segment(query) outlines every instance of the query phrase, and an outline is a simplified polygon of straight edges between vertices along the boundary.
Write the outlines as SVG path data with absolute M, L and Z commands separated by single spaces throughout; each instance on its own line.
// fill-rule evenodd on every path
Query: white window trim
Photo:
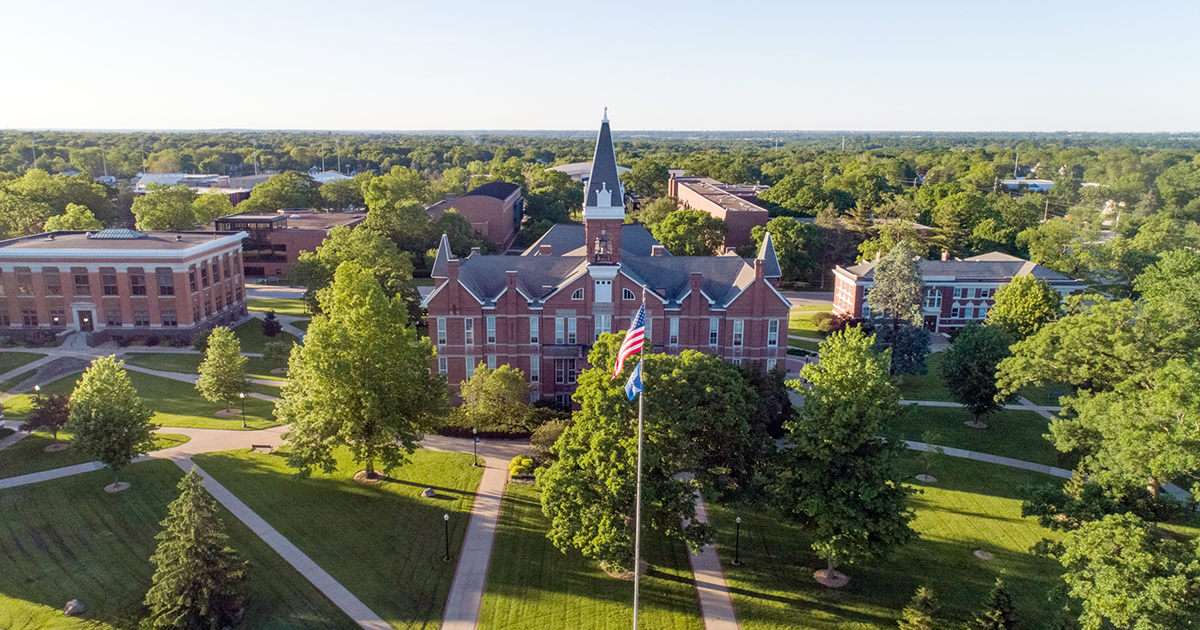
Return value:
M 446 318 L 440 316 L 437 320 L 437 341 L 438 345 L 443 346 L 447 344 L 447 332 Z
M 745 319 L 735 319 L 733 322 L 733 328 L 732 347 L 737 348 L 743 347 L 744 343 Z
M 474 319 L 469 317 L 464 319 L 464 345 L 469 346 L 474 346 Z
M 539 336 L 540 328 L 540 321 L 538 316 L 532 316 L 529 318 L 530 322 L 530 345 L 536 345 L 539 343 L 540 335 Z
M 495 316 L 486 316 L 486 322 L 487 344 L 496 344 L 497 342 L 496 328 L 497 328 Z
M 676 347 L 679 345 L 679 327 L 680 321 L 678 317 L 671 317 L 669 320 L 669 346 Z
M 466 371 L 465 369 L 466 378 L 470 378 L 474 376 L 476 367 L 475 359 L 471 356 L 467 356 L 465 359 L 465 363 Z
M 779 319 L 772 319 L 768 321 L 768 326 L 767 347 L 778 347 L 779 327 Z
M 571 296 L 571 300 L 584 300 L 584 290 L 581 286 L 573 292 Z

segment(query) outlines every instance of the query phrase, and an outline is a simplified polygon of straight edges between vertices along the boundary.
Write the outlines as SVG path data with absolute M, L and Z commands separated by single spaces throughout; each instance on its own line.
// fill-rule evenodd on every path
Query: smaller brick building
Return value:
M 217 218 L 213 225 L 218 232 L 241 231 L 247 234 L 243 244 L 244 258 L 244 274 L 251 282 L 269 278 L 284 278 L 297 261 L 301 251 L 315 251 L 324 241 L 333 228 L 343 226 L 353 227 L 365 220 L 366 213 L 322 213 L 309 209 L 284 209 L 274 213 L 241 213 Z
M 754 203 L 758 193 L 770 187 L 764 186 L 749 186 L 729 185 L 707 177 L 680 177 L 673 174 L 668 182 L 668 196 L 677 198 L 683 209 L 702 210 L 725 222 L 728 227 L 725 239 L 725 250 L 731 250 L 752 243 L 751 230 L 756 226 L 765 226 L 769 219 L 767 209 Z
M 972 321 L 983 321 L 994 304 L 993 297 L 998 289 L 1012 281 L 1015 277 L 1029 275 L 1049 282 L 1052 287 L 1064 296 L 1081 292 L 1085 286 L 1082 280 L 1074 279 L 1026 260 L 998 252 L 994 252 L 964 259 L 920 260 L 919 264 L 925 284 L 923 309 L 924 327 L 931 332 L 949 333 L 957 330 Z M 868 289 L 874 285 L 873 273 L 878 260 L 847 267 L 835 266 L 834 313 L 855 318 L 870 318 L 870 308 L 865 297 Z
M 429 206 L 426 210 L 431 220 L 435 220 L 448 210 L 453 209 L 464 217 L 481 236 L 502 252 L 508 249 L 514 241 L 524 213 L 524 202 L 519 185 L 506 182 L 490 182 L 474 189 L 459 198 L 452 193 L 447 195 L 445 200 Z
M 190 335 L 200 328 L 235 323 L 247 316 L 242 263 L 242 232 L 141 232 L 119 228 L 92 232 L 62 231 L 0 241 L 0 336 L 25 337 L 42 330 L 55 334 L 66 332 L 103 332 L 108 336 Z

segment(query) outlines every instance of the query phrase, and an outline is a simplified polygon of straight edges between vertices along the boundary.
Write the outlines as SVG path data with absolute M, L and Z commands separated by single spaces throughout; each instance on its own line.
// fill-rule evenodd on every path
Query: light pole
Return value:
M 450 562 L 449 530 L 449 513 L 444 514 L 445 532 L 445 555 L 443 559 L 444 562 Z
M 245 392 L 239 392 L 239 397 L 241 401 L 242 428 L 247 428 L 245 416 Z
M 736 526 L 735 543 L 735 557 L 732 563 L 734 567 L 740 565 L 740 525 L 742 520 L 740 516 L 735 519 Z
M 472 428 L 473 440 L 473 444 L 474 462 L 473 466 L 477 467 L 479 466 L 478 461 L 477 447 L 479 442 L 479 438 L 477 433 L 477 429 Z

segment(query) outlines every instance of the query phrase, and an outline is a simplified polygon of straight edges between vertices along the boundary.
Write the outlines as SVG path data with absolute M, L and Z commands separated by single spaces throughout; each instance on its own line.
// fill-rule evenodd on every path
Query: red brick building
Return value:
M 0 241 L 0 334 L 24 338 L 37 329 L 57 334 L 72 331 L 107 333 L 101 337 L 192 335 L 198 328 L 239 322 L 247 316 L 241 256 L 244 232 L 141 232 L 119 228 L 94 232 L 64 231 Z
M 491 182 L 471 190 L 461 197 L 456 197 L 453 193 L 447 194 L 445 200 L 429 206 L 426 210 L 432 220 L 436 220 L 449 209 L 453 209 L 463 216 L 482 237 L 495 246 L 499 252 L 505 252 L 515 239 L 524 213 L 524 200 L 521 194 L 521 186 L 506 182 Z
M 252 282 L 269 278 L 285 278 L 302 251 L 315 251 L 324 241 L 333 228 L 342 226 L 353 227 L 365 220 L 366 213 L 323 213 L 308 209 L 284 209 L 274 213 L 242 213 L 220 217 L 214 221 L 215 230 L 220 232 L 241 231 L 247 234 L 243 244 L 244 256 L 244 274 Z
M 769 188 L 768 186 L 749 186 L 729 185 L 707 177 L 682 177 L 672 174 L 668 182 L 668 195 L 677 199 L 683 209 L 701 210 L 725 222 L 728 228 L 725 239 L 725 249 L 730 250 L 753 243 L 750 231 L 756 226 L 765 226 L 769 219 L 767 209 L 754 203 L 758 193 Z
M 969 258 L 950 260 L 920 260 L 919 265 L 925 282 L 923 311 L 924 327 L 931 332 L 949 333 L 957 330 L 972 321 L 982 321 L 994 303 L 993 297 L 997 290 L 1019 276 L 1030 275 L 1049 282 L 1052 287 L 1065 296 L 1083 291 L 1084 283 L 1026 260 L 998 252 L 994 252 Z M 874 285 L 873 274 L 877 260 L 848 267 L 835 266 L 834 313 L 856 318 L 870 318 L 870 309 L 865 292 Z
M 453 259 L 444 236 L 432 272 L 437 287 L 424 299 L 429 315 L 430 336 L 438 352 L 436 369 L 454 386 L 472 375 L 479 362 L 493 367 L 505 363 L 522 370 L 531 386 L 531 399 L 550 399 L 568 405 L 579 372 L 588 367 L 587 354 L 600 333 L 624 331 L 646 295 L 646 333 L 657 351 L 676 355 L 687 348 L 715 354 L 731 361 L 769 369 L 780 366 L 786 354 L 789 303 L 775 288 L 780 269 L 769 237 L 753 262 L 731 255 L 711 257 L 678 257 L 670 255 L 641 225 L 624 225 L 625 213 L 607 118 L 600 128 L 592 170 L 585 193 L 583 225 L 557 225 L 520 256 L 484 256 L 474 253 L 466 259 Z

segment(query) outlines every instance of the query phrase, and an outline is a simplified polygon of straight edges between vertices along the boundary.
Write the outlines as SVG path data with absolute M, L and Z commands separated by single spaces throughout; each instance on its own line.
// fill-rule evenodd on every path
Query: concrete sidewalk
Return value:
M 738 630 L 739 626 L 728 587 L 716 548 L 712 545 L 707 545 L 697 552 L 689 550 L 689 559 L 692 569 L 699 600 L 700 608 L 706 630 Z M 706 504 L 698 492 L 696 498 L 696 521 L 703 523 L 708 523 Z M 689 523 L 684 519 L 685 527 Z

